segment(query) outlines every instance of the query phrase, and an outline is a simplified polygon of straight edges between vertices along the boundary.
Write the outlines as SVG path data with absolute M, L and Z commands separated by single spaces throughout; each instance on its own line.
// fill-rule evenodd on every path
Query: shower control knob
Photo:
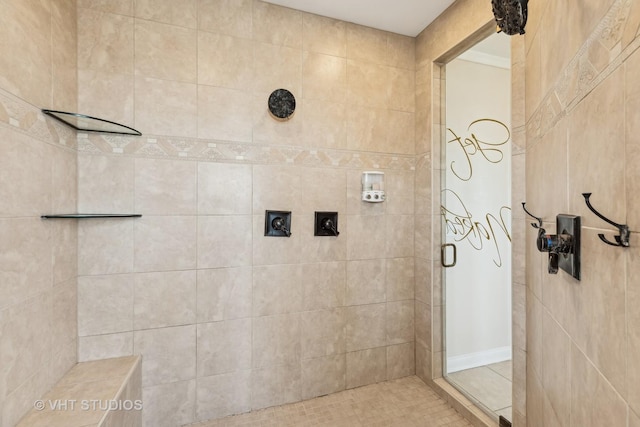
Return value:
M 272 224 L 273 228 L 277 230 L 281 230 L 284 225 L 284 220 L 280 217 L 276 217 L 272 222 Z
M 286 221 L 281 217 L 277 217 L 272 220 L 271 224 L 274 230 L 282 231 L 287 237 L 290 237 L 291 233 L 290 232 L 287 228 L 286 225 Z
M 573 236 L 569 234 L 558 234 L 560 235 L 545 234 L 544 229 L 541 228 L 538 235 L 537 242 L 537 247 L 540 252 L 548 252 L 548 272 L 551 274 L 557 274 L 559 266 L 560 253 L 566 256 L 573 253 L 574 242 L 573 241 Z
M 550 235 L 539 235 L 537 241 L 537 249 L 541 252 L 549 252 L 554 245 L 554 237 L 556 236 Z
M 323 229 L 331 232 L 334 236 L 338 236 L 340 234 L 335 225 L 333 221 L 329 218 L 324 218 L 322 221 L 322 227 Z
M 573 244 L 573 240 L 571 235 L 565 234 L 556 235 L 546 234 L 540 233 L 537 240 L 537 247 L 540 252 L 545 252 L 560 253 L 567 254 L 572 252 Z

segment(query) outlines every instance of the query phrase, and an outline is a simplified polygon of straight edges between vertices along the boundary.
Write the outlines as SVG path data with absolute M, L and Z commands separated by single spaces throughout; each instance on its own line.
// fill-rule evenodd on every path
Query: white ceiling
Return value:
M 267 2 L 336 19 L 408 36 L 415 37 L 456 0 L 265 0 Z

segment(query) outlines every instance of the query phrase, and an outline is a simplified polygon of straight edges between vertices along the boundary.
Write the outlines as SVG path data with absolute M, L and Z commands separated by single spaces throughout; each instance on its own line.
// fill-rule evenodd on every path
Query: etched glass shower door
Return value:
M 506 366 L 499 363 L 511 360 L 511 143 L 510 120 L 510 70 L 469 60 L 455 59 L 446 64 L 446 130 L 443 149 L 441 204 L 441 220 L 443 236 L 442 258 L 444 291 L 445 349 L 444 371 L 447 378 L 490 411 L 496 413 L 511 406 L 511 385 L 499 401 L 486 400 L 474 379 L 465 384 L 464 378 L 474 375 L 486 376 L 479 368 L 489 366 Z

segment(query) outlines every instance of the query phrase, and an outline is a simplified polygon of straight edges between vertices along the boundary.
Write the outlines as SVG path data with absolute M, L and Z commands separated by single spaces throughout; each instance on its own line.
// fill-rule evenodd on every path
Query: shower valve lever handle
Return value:
M 338 236 L 339 232 L 336 228 L 333 222 L 330 218 L 327 218 L 322 221 L 322 228 L 326 230 L 330 231 L 335 235 L 333 236 Z
M 548 264 L 548 273 L 553 274 L 557 274 L 558 272 L 558 262 L 559 256 L 557 252 L 551 252 L 549 253 Z
M 291 233 L 289 231 L 286 227 L 284 219 L 280 217 L 277 217 L 273 219 L 272 224 L 273 228 L 276 230 L 284 232 L 286 236 L 290 236 Z

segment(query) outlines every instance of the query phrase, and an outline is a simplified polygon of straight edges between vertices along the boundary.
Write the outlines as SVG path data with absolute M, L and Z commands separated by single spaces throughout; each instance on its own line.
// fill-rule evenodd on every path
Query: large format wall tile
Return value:
M 346 57 L 346 29 L 347 23 L 334 19 L 312 14 L 306 13 L 303 16 L 303 50 L 313 52 L 341 57 Z
M 24 384 L 32 374 L 45 365 L 51 346 L 51 332 L 48 321 L 51 317 L 50 293 L 43 293 L 35 297 L 20 303 L 3 313 L 6 318 L 3 322 L 2 327 L 3 340 L 0 354 L 2 358 L 2 371 L 3 385 L 0 389 L 4 389 L 6 395 L 13 393 Z M 29 327 L 34 324 L 41 326 L 38 328 Z
M 88 69 L 130 75 L 134 73 L 134 20 L 130 17 L 79 7 L 78 12 L 78 69 Z
M 252 12 L 253 0 L 240 0 L 236 1 L 220 0 L 198 0 L 198 28 L 202 30 L 220 33 L 250 39 L 252 36 Z
M 303 297 L 302 274 L 302 266 L 298 265 L 275 265 L 273 266 L 257 266 L 253 268 L 253 313 L 254 317 L 300 312 L 302 308 Z
M 300 313 L 293 314 L 284 314 L 272 316 L 258 317 L 253 317 L 252 368 L 264 368 L 276 366 L 299 364 L 301 351 L 300 318 Z
M 546 396 L 544 408 L 544 419 L 549 420 L 549 425 L 570 425 L 570 404 L 564 398 L 571 393 L 571 342 L 569 337 L 551 317 L 545 313 L 542 320 L 542 332 L 545 338 L 545 344 L 542 350 L 542 362 L 544 367 L 542 374 L 542 383 L 545 389 Z
M 414 300 L 406 300 L 387 303 L 386 314 L 386 344 L 389 345 L 408 343 L 412 342 L 414 338 Z
M 387 359 L 386 361 L 386 347 L 379 347 L 347 353 L 347 367 L 346 384 L 347 388 L 353 388 L 386 380 Z
M 197 366 L 198 376 L 203 377 L 251 369 L 252 320 L 247 318 L 242 319 L 200 324 L 198 325 L 197 338 L 198 345 Z
M 606 79 L 572 111 L 569 120 L 569 142 L 568 153 L 571 160 L 568 177 L 569 178 L 570 208 L 576 214 L 583 216 L 583 225 L 601 228 L 604 224 L 589 212 L 580 193 L 593 192 L 592 203 L 596 206 L 606 203 L 608 215 L 613 218 L 623 218 L 625 207 L 624 191 L 617 197 L 609 197 L 619 189 L 624 188 L 625 169 L 609 167 L 619 161 L 619 154 L 625 152 L 624 99 L 624 87 L 621 83 L 624 79 L 624 71 L 621 67 Z M 585 174 L 586 169 L 591 173 Z
M 346 349 L 345 332 L 346 321 L 344 308 L 332 309 L 304 312 L 301 318 L 301 330 L 302 334 L 301 345 L 301 356 L 303 360 L 344 354 Z
M 198 163 L 198 192 L 197 196 L 198 204 L 198 215 L 217 215 L 252 214 L 252 166 L 244 165 L 222 164 L 205 163 Z
M 413 341 L 402 344 L 387 346 L 387 379 L 389 380 L 406 377 L 407 376 L 414 375 L 416 371 L 415 343 Z
M 90 276 L 80 277 L 78 281 L 78 336 L 100 335 L 131 331 L 133 327 L 134 287 L 134 276 L 130 274 L 120 275 Z
M 315 213 L 311 212 L 300 215 L 300 219 L 299 223 L 303 225 L 301 232 L 301 244 L 304 249 L 300 254 L 301 262 L 317 263 L 338 262 L 342 261 L 346 259 L 347 244 L 345 236 L 348 231 L 347 217 L 338 210 L 334 211 L 332 206 L 338 205 L 341 201 L 337 201 L 323 206 L 329 206 L 329 212 L 338 212 L 337 230 L 340 236 L 325 236 L 319 237 L 314 235 L 315 221 Z M 319 210 L 320 213 L 325 210 Z
M 254 45 L 254 59 L 253 88 L 256 92 L 263 93 L 269 95 L 274 89 L 283 88 L 290 90 L 294 95 L 301 93 L 302 83 L 302 58 L 299 50 L 291 47 L 256 42 Z M 282 67 L 283 63 L 287 64 L 287 67 Z M 273 58 L 279 58 L 274 62 Z M 266 102 L 267 97 L 263 98 Z
M 304 236 L 302 232 L 298 232 L 303 225 L 302 219 L 292 211 L 291 224 L 290 237 L 280 236 L 265 236 L 265 215 L 264 211 L 261 215 L 253 215 L 253 266 L 269 265 L 298 264 L 302 262 L 302 258 L 304 253 L 302 248 Z M 268 209 L 271 210 L 281 210 L 279 209 Z
M 571 353 L 571 403 L 572 425 L 588 426 L 613 425 L 625 425 L 627 412 L 625 402 L 612 386 L 589 361 L 586 357 L 576 346 L 572 346 Z
M 197 221 L 195 216 L 144 216 L 136 220 L 135 231 L 134 267 L 136 272 L 155 271 L 162 271 L 192 269 L 196 267 L 196 233 Z
M 196 401 L 196 419 L 203 420 L 218 418 L 230 415 L 248 412 L 251 408 L 251 371 L 249 370 L 235 372 L 200 378 L 197 380 Z
M 640 205 L 640 168 L 635 167 L 640 160 L 640 142 L 636 136 L 640 131 L 640 118 L 635 114 L 640 106 L 640 83 L 632 77 L 640 70 L 640 54 L 637 52 L 630 57 L 625 66 L 625 114 L 624 118 L 625 128 L 625 178 L 627 203 L 629 207 L 636 207 Z M 627 209 L 627 222 L 634 225 L 637 230 L 637 224 L 640 224 L 640 210 L 635 208 L 631 209 Z
M 346 305 L 352 305 L 386 302 L 385 261 L 377 259 L 374 260 L 350 261 L 347 264 L 347 284 L 345 301 Z
M 134 128 L 134 88 L 135 80 L 133 74 L 127 74 L 97 70 L 87 69 L 78 71 L 78 86 L 87 88 L 78 95 L 78 106 L 77 110 L 83 114 L 119 123 Z
M 347 277 L 346 274 L 345 262 L 322 262 L 324 263 L 306 264 L 302 264 L 302 283 L 303 291 L 302 308 L 304 311 L 342 307 L 345 303 L 345 293 Z
M 4 217 L 29 216 L 41 215 L 47 213 L 52 206 L 51 193 L 51 154 L 46 147 L 22 134 L 15 132 L 3 127 L 0 130 L 0 149 L 3 154 L 0 158 L 0 177 L 5 184 L 0 189 L 0 196 L 3 202 L 0 206 L 0 216 Z
M 386 217 L 382 215 L 351 215 L 348 217 L 349 231 L 347 238 L 347 259 L 351 260 L 364 259 L 378 259 L 384 257 L 386 253 Z
M 133 355 L 133 331 L 129 332 L 81 337 L 78 338 L 78 362 L 87 361 Z
M 134 289 L 133 317 L 134 329 L 136 330 L 193 324 L 196 320 L 196 271 L 180 271 L 145 273 L 135 275 Z
M 368 27 L 349 23 L 347 26 L 347 54 L 350 59 L 356 59 L 374 63 L 383 64 L 387 63 L 387 34 Z
M 85 155 L 78 155 L 78 211 L 90 213 L 130 213 L 134 211 L 135 171 L 135 159 L 126 158 Z
M 345 308 L 346 314 L 346 341 L 347 351 L 352 351 L 368 349 L 376 347 L 382 347 L 386 344 L 385 327 L 385 320 L 386 304 L 371 304 L 367 305 L 353 306 Z
M 625 363 L 625 357 L 627 350 L 625 321 L 627 313 L 624 267 L 625 258 L 620 251 L 611 251 L 609 247 L 601 243 L 593 231 L 584 230 L 585 247 L 582 248 L 582 279 L 580 285 L 573 287 L 568 300 L 567 309 L 569 320 L 569 331 L 575 344 L 591 361 L 599 370 L 601 374 L 618 390 L 621 395 L 626 396 L 627 382 Z M 589 240 L 595 244 L 588 245 Z
M 337 392 L 345 389 L 346 381 L 346 354 L 340 354 L 335 356 L 321 357 L 302 361 L 302 399 L 307 399 L 328 394 Z
M 253 114 L 253 96 L 250 92 L 234 89 L 199 85 L 198 90 L 198 137 L 230 141 L 249 142 L 252 138 Z M 219 102 L 222 98 L 225 102 Z
M 145 361 L 143 368 L 143 386 L 147 387 L 155 385 L 164 384 L 196 378 L 196 325 L 183 326 L 144 330 L 134 332 L 134 353 L 142 355 Z
M 254 410 L 272 406 L 276 406 L 301 400 L 301 367 L 299 363 L 295 365 L 284 365 L 261 369 L 254 369 L 252 372 L 252 378 L 251 409 Z
M 133 4 L 133 0 L 77 0 L 77 4 L 79 8 L 84 8 L 97 10 L 99 11 L 111 13 L 128 16 L 133 16 L 134 11 Z
M 76 3 L 69 1 L 51 2 L 51 18 L 52 60 L 52 98 L 50 108 L 65 111 L 77 111 L 77 90 L 78 86 L 77 75 L 77 46 L 78 42 L 77 33 L 77 8 Z
M 51 102 L 52 82 L 52 75 L 51 6 L 49 1 L 40 0 L 32 4 L 26 4 L 22 2 L 4 2 L 3 9 L 2 25 L 0 32 L 0 38 L 9 42 L 3 43 L 0 49 L 0 67 L 3 71 L 0 81 L 0 87 L 40 108 L 48 108 Z
M 165 425 L 170 426 L 189 424 L 195 420 L 196 404 L 196 380 L 188 380 L 143 387 L 143 395 L 142 399 L 146 408 L 143 412 L 143 426 L 148 427 Z
M 199 216 L 198 221 L 197 252 L 197 268 L 207 268 L 230 267 L 247 266 L 252 264 L 252 217 L 248 215 L 239 215 L 235 216 Z
M 200 31 L 198 35 L 198 83 L 202 85 L 238 89 L 247 89 L 251 83 L 253 72 L 253 64 L 254 58 L 252 41 L 245 38 L 231 36 L 223 34 L 204 32 Z
M 178 81 L 162 80 L 149 77 L 136 76 L 135 85 L 135 96 L 134 101 L 136 122 L 134 127 L 143 134 L 197 137 L 197 85 L 193 83 Z
M 238 267 L 234 268 L 201 269 L 197 271 L 197 322 L 201 323 L 252 317 L 252 267 Z
M 0 305 L 3 309 L 20 302 L 29 297 L 49 289 L 51 285 L 52 266 L 50 262 L 43 262 L 43 260 L 50 260 L 52 255 L 49 243 L 49 234 L 45 225 L 38 219 L 20 218 L 22 219 L 0 219 L 0 229 L 4 238 L 0 241 Z
M 195 83 L 197 79 L 197 30 L 137 19 L 135 23 L 135 75 L 167 80 Z
M 333 148 L 338 149 L 346 146 L 347 136 L 347 104 L 313 99 L 304 99 L 303 136 L 303 140 L 306 146 L 312 147 L 329 148 Z
M 414 299 L 415 268 L 416 264 L 412 257 L 400 258 L 388 259 L 386 262 L 386 301 L 410 300 Z
M 300 48 L 302 44 L 302 40 L 300 36 L 302 32 L 302 19 L 303 13 L 294 9 L 281 7 L 260 1 L 253 1 L 253 37 L 256 41 L 279 45 L 288 46 L 296 48 Z
M 147 20 L 166 23 L 189 28 L 197 28 L 197 0 L 188 0 L 178 4 L 169 0 L 135 0 L 135 16 Z
M 628 341 L 627 356 L 628 399 L 630 411 L 640 412 L 640 384 L 637 379 L 640 378 L 640 364 L 634 363 L 640 356 L 640 311 L 632 309 L 627 312 L 627 337 Z M 628 285 L 627 290 L 627 303 L 629 307 L 637 307 L 640 302 L 640 282 L 637 278 L 640 273 L 640 250 L 636 247 L 629 250 L 629 252 L 626 256 L 628 265 L 627 276 Z
M 185 162 L 166 160 L 144 159 L 135 159 L 135 206 L 136 212 L 145 215 L 194 215 L 196 211 L 196 194 L 197 166 L 195 162 Z
M 346 60 L 340 57 L 308 52 L 305 52 L 303 59 L 303 95 L 305 99 L 316 99 L 337 102 L 345 102 L 345 94 L 347 79 L 347 73 Z

